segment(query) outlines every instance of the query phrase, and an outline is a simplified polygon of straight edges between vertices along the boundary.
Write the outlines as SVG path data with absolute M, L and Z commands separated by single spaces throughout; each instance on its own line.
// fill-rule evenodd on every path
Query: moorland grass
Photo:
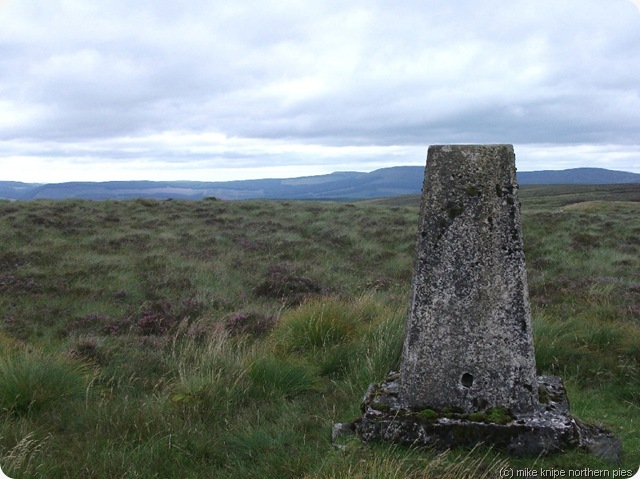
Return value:
M 6 414 L 24 415 L 39 412 L 46 409 L 51 409 L 62 402 L 71 401 L 84 398 L 88 383 L 88 376 L 87 367 L 81 363 L 65 357 L 47 355 L 36 349 L 15 351 L 0 355 L 0 411 Z
M 0 386 L 0 465 L 13 478 L 210 477 L 494 477 L 501 467 L 616 468 L 578 450 L 539 459 L 513 458 L 491 450 L 435 452 L 383 445 L 364 445 L 345 437 L 338 448 L 331 446 L 331 425 L 356 418 L 365 389 L 399 366 L 418 215 L 416 197 L 357 203 L 254 201 L 64 201 L 0 202 L 0 371 L 11 380 Z M 523 224 L 539 373 L 563 375 L 575 417 L 605 424 L 623 440 L 623 469 L 636 469 L 640 463 L 640 282 L 640 236 L 638 188 L 555 188 L 523 190 Z

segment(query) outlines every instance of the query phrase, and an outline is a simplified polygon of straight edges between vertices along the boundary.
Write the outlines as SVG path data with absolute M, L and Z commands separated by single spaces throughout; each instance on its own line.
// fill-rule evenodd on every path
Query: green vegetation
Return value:
M 22 349 L 0 356 L 0 410 L 17 415 L 23 415 L 36 412 L 43 409 L 52 409 L 61 403 L 83 398 L 87 385 L 85 368 L 81 362 L 74 362 L 64 357 L 57 357 L 43 354 L 39 351 L 32 351 Z
M 497 424 L 507 424 L 513 420 L 512 416 L 511 416 L 507 410 L 500 408 L 492 408 L 485 412 L 473 413 L 469 415 L 469 419 L 473 421 L 485 422 L 489 422 Z
M 518 459 L 490 450 L 432 452 L 385 445 L 362 445 L 355 439 L 345 439 L 337 449 L 331 445 L 331 425 L 358 418 L 360 402 L 369 383 L 379 381 L 399 364 L 418 217 L 415 196 L 357 203 L 249 201 L 64 201 L 0 202 L 0 465 L 11 478 L 268 477 L 494 478 L 501 467 L 614 468 L 578 450 L 541 459 Z M 564 377 L 574 415 L 582 420 L 603 423 L 623 440 L 623 469 L 636 469 L 640 463 L 640 235 L 639 187 L 577 187 L 524 188 L 521 195 L 538 370 Z
M 428 408 L 416 413 L 416 417 L 421 420 L 428 421 L 432 421 L 437 419 L 442 416 L 441 415 L 440 413 L 434 410 Z

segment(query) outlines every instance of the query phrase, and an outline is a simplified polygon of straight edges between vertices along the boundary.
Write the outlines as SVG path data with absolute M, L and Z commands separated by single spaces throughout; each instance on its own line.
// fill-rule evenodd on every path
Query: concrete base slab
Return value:
M 489 409 L 472 413 L 466 413 L 446 408 L 438 410 L 432 409 L 413 410 L 403 407 L 399 399 L 400 375 L 392 373 L 383 383 L 370 386 L 362 404 L 363 416 L 351 425 L 362 442 L 385 441 L 413 446 L 445 449 L 455 447 L 472 447 L 482 444 L 502 450 L 517 456 L 538 456 L 580 447 L 612 462 L 619 462 L 621 448 L 620 441 L 607 431 L 596 426 L 582 424 L 569 415 L 569 407 L 564 387 L 559 377 L 547 376 L 538 377 L 540 405 L 534 412 L 514 414 L 502 409 Z

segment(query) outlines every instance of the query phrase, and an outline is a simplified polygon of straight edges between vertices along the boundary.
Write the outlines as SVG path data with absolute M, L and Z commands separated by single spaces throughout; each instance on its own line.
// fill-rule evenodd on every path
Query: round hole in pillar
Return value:
M 460 381 L 462 386 L 466 388 L 470 388 L 472 386 L 474 379 L 473 375 L 468 373 L 464 373 L 461 377 Z

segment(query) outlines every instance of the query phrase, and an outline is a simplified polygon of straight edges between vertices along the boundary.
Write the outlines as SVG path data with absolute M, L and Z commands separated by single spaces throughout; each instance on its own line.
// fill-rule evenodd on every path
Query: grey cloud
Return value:
M 0 140 L 20 139 L 60 143 L 58 154 L 49 149 L 51 156 L 64 155 L 64 144 L 99 141 L 164 132 L 219 132 L 229 137 L 330 146 L 421 145 L 430 142 L 471 142 L 500 141 L 528 144 L 606 144 L 637 145 L 640 126 L 640 14 L 627 0 L 510 1 L 389 0 L 344 2 L 182 1 L 51 2 L 11 2 L 0 11 L 0 106 L 12 109 L 16 121 L 0 121 Z M 118 143 L 94 154 L 111 158 L 129 158 L 134 153 L 117 153 Z M 256 161 L 274 161 L 273 155 L 255 153 Z M 201 155 L 184 150 L 185 161 L 201 159 Z M 317 161 L 301 154 L 298 159 L 284 155 L 286 161 Z M 180 155 L 154 150 L 158 158 Z

